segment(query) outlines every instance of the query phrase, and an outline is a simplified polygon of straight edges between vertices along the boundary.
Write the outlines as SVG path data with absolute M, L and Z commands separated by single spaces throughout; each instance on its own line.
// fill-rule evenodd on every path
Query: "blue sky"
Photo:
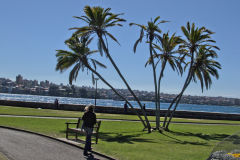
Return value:
M 239 61 L 240 57 L 239 41 L 240 33 L 240 22 L 239 20 L 240 12 L 239 8 L 240 4 L 240 0 L 233 0 L 229 1 L 223 0 L 185 0 L 181 1 L 177 0 L 151 0 L 145 1 L 133 0 L 129 1 L 101 0 L 69 0 L 65 1 L 53 0 L 43 0 L 39 1 L 25 0 L 20 1 L 16 0 L 0 1 L 0 49 L 1 61 L 0 66 L 1 70 L 0 77 L 6 77 L 15 80 L 16 75 L 20 74 L 27 79 L 48 80 L 52 82 L 67 84 L 69 71 L 62 74 L 55 71 L 56 61 L 55 53 L 57 49 L 67 49 L 63 42 L 70 37 L 72 33 L 68 28 L 86 25 L 84 23 L 71 17 L 83 15 L 83 9 L 85 5 L 96 6 L 100 6 L 105 8 L 110 7 L 114 13 L 125 13 L 122 17 L 127 20 L 123 27 L 117 27 L 109 30 L 120 42 L 120 46 L 110 41 L 109 44 L 111 54 L 125 77 L 133 89 L 153 91 L 153 81 L 151 67 L 143 67 L 149 55 L 148 49 L 145 43 L 140 44 L 136 54 L 133 53 L 133 45 L 139 35 L 139 29 L 136 27 L 129 27 L 129 23 L 133 22 L 141 24 L 145 24 L 152 18 L 160 15 L 162 20 L 169 20 L 170 22 L 165 24 L 159 25 L 163 32 L 177 33 L 175 34 L 182 36 L 180 28 L 188 22 L 195 22 L 198 27 L 204 26 L 217 33 L 213 37 L 221 49 L 218 53 L 220 58 L 216 59 L 221 63 L 223 69 L 219 71 L 220 77 L 219 81 L 213 78 L 213 84 L 210 90 L 201 92 L 200 84 L 192 83 L 184 94 L 207 96 L 222 96 L 240 98 L 240 76 L 239 71 L 240 65 Z M 165 74 L 162 84 L 161 91 L 167 93 L 177 93 L 181 90 L 186 74 L 181 77 L 167 68 Z M 105 57 L 95 57 L 108 66 L 107 70 L 98 69 L 105 78 L 117 88 L 125 88 L 125 87 L 108 61 Z M 90 74 L 84 73 L 79 73 L 79 77 L 74 84 L 92 86 Z M 98 82 L 99 87 L 107 88 L 102 82 Z M 94 42 L 90 47 L 93 49 L 97 49 L 96 45 Z

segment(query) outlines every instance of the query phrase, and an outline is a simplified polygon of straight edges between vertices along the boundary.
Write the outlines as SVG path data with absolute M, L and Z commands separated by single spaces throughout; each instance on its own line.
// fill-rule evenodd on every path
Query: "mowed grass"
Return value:
M 66 111 L 62 110 L 42 109 L 38 109 L 21 107 L 7 106 L 1 106 L 0 104 L 0 114 L 12 115 L 16 115 L 35 116 L 43 116 L 62 117 L 70 117 L 74 118 L 82 117 L 83 113 L 84 112 L 78 111 Z M 194 119 L 174 118 L 173 118 L 172 122 L 188 122 L 207 123 L 223 123 L 236 124 L 240 124 L 240 122 L 238 121 L 218 120 L 212 120 Z M 135 115 L 114 114 L 113 114 L 97 113 L 97 118 L 108 119 L 113 119 L 132 120 L 139 120 L 137 116 Z M 149 120 L 151 121 L 155 121 L 155 116 L 148 116 Z M 161 117 L 161 122 L 163 119 L 163 117 Z
M 0 114 L 17 115 L 24 115 L 39 116 L 43 116 L 62 117 L 81 117 L 83 114 L 83 112 L 79 111 L 67 111 L 61 110 L 43 109 L 27 108 L 23 107 L 5 106 L 1 106 L 0 104 Z M 123 119 L 134 120 L 138 120 L 137 116 L 135 115 L 131 115 L 115 114 L 111 114 L 97 113 L 97 117 L 99 118 L 114 119 Z
M 0 160 L 8 160 L 4 154 L 0 152 Z
M 181 124 L 171 124 L 170 128 L 171 132 L 163 132 L 162 134 L 158 132 L 148 133 L 142 131 L 142 124 L 138 122 L 108 121 L 103 121 L 100 130 L 100 139 L 98 145 L 93 145 L 93 149 L 100 152 L 111 156 L 120 160 L 137 160 L 141 159 L 162 160 L 203 160 L 207 158 L 214 146 L 225 138 L 240 130 L 240 126 L 216 125 L 203 125 Z M 57 119 L 25 118 L 9 117 L 0 117 L 0 125 L 14 127 L 32 131 L 48 135 L 56 138 L 65 137 L 65 128 L 66 130 L 65 122 L 75 120 Z

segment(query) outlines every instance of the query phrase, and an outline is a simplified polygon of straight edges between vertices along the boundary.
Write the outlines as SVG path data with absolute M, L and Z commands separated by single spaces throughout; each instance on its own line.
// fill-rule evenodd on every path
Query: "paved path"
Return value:
M 37 116 L 15 115 L 0 114 L 0 117 L 15 117 L 32 118 L 36 118 L 53 119 L 64 119 L 77 120 L 77 118 L 71 117 L 59 117 L 43 116 Z M 207 123 L 201 122 L 185 122 L 177 121 L 173 121 L 170 123 L 181 124 L 188 124 L 205 125 L 224 125 L 239 126 L 240 124 L 236 123 L 221 123 L 205 122 Z M 136 122 L 140 122 L 140 120 L 134 120 L 118 119 L 99 119 L 98 117 L 98 120 L 107 121 L 121 121 Z M 153 120 L 152 122 L 154 122 Z
M 29 133 L 2 128 L 0 128 L 0 152 L 1 152 L 10 160 L 72 160 L 93 159 L 98 160 L 98 159 L 102 160 L 106 159 L 106 158 L 93 154 L 94 158 L 87 158 L 83 156 L 83 150 L 79 148 L 60 142 L 56 140 L 41 136 Z

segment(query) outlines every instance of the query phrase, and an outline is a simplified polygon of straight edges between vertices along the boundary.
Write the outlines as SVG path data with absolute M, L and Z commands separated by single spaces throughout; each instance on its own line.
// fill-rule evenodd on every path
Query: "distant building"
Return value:
M 240 99 L 235 99 L 235 105 L 240 105 Z
M 23 77 L 19 74 L 20 75 L 16 76 L 16 82 L 18 85 L 23 84 Z
M 38 86 L 38 81 L 36 80 L 34 80 L 33 83 L 34 86 Z
M 45 80 L 46 81 L 40 81 L 40 86 L 43 87 L 49 87 L 50 85 L 49 81 Z

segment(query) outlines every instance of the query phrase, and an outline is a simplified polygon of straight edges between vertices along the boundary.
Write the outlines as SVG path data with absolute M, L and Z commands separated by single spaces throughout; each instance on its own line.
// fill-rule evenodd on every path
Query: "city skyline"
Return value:
M 133 22 L 141 24 L 146 24 L 150 19 L 160 15 L 162 20 L 169 20 L 170 22 L 165 24 L 161 24 L 160 28 L 165 32 L 169 31 L 170 35 L 176 32 L 176 34 L 182 36 L 180 27 L 186 25 L 187 21 L 194 22 L 200 27 L 203 26 L 215 32 L 213 38 L 217 41 L 216 45 L 220 47 L 219 56 L 218 60 L 222 66 L 222 70 L 219 71 L 220 80 L 213 79 L 213 84 L 210 90 L 201 93 L 200 83 L 196 84 L 192 83 L 186 91 L 184 95 L 215 96 L 219 96 L 235 98 L 240 98 L 240 86 L 239 84 L 240 78 L 238 69 L 239 67 L 238 59 L 240 58 L 239 49 L 237 44 L 238 40 L 240 23 L 235 19 L 240 13 L 238 9 L 240 2 L 236 1 L 227 2 L 222 0 L 215 0 L 210 2 L 206 0 L 200 2 L 197 9 L 194 8 L 195 4 L 188 0 L 181 2 L 176 0 L 169 2 L 152 0 L 148 2 L 143 2 L 139 3 L 135 0 L 130 2 L 124 1 L 119 2 L 107 0 L 100 0 L 84 1 L 70 0 L 67 2 L 61 2 L 54 0 L 50 2 L 45 0 L 37 2 L 27 0 L 22 2 L 16 1 L 13 3 L 9 1 L 1 2 L 0 9 L 2 24 L 0 32 L 1 56 L 4 60 L 0 63 L 1 71 L 0 77 L 6 77 L 14 80 L 19 73 L 28 79 L 47 80 L 59 84 L 68 84 L 68 78 L 69 70 L 62 74 L 55 71 L 56 59 L 55 54 L 57 49 L 67 49 L 63 42 L 73 34 L 68 29 L 72 27 L 83 26 L 84 24 L 71 17 L 83 15 L 83 9 L 85 5 L 96 6 L 100 6 L 105 8 L 110 7 L 114 13 L 125 13 L 122 17 L 127 20 L 123 27 L 119 27 L 111 29 L 112 34 L 120 41 L 120 46 L 109 40 L 110 51 L 121 71 L 133 89 L 150 91 L 154 91 L 151 67 L 149 66 L 145 68 L 144 66 L 149 54 L 146 44 L 140 44 L 135 55 L 133 52 L 133 46 L 139 35 L 139 29 L 136 27 L 129 27 L 129 23 Z M 186 75 L 181 77 L 167 68 L 162 84 L 161 92 L 172 94 L 178 94 L 181 89 Z M 106 71 L 98 69 L 114 87 L 119 89 L 126 88 L 120 80 L 110 64 L 105 57 L 96 57 L 108 67 Z M 91 78 L 91 74 L 79 73 L 79 76 L 74 85 L 81 86 L 92 86 Z M 101 88 L 108 88 L 100 80 L 97 85 Z M 89 46 L 92 50 L 97 49 L 96 45 Z M 188 12 L 182 12 L 182 10 L 188 10 Z
M 91 86 L 77 86 L 65 85 L 61 84 L 59 85 L 54 83 L 47 80 L 38 82 L 38 80 L 31 80 L 23 78 L 20 74 L 16 76 L 15 82 L 7 78 L 0 77 L 0 93 L 14 94 L 35 95 L 52 96 L 63 97 L 84 98 L 116 100 L 120 101 L 123 100 L 110 89 L 98 88 Z M 182 99 L 181 99 L 180 103 L 185 104 L 211 105 L 226 106 L 240 106 L 240 99 L 234 98 L 219 97 L 201 96 L 183 95 Z M 143 102 L 154 102 L 154 92 L 143 91 L 139 90 L 134 90 L 137 97 Z M 176 94 L 161 93 L 160 99 L 161 103 L 171 103 L 176 96 Z M 127 89 L 115 89 L 121 94 L 126 96 L 128 100 L 134 101 L 134 97 L 131 94 Z
M 25 81 L 33 83 L 32 85 L 40 86 L 48 84 L 46 85 L 49 87 L 51 85 L 65 86 L 69 86 L 69 87 L 73 86 L 76 87 L 91 88 L 92 91 L 93 89 L 95 93 L 96 89 L 96 85 L 88 85 L 90 86 L 79 85 L 75 84 L 77 85 L 72 84 L 74 85 L 60 83 L 60 84 L 55 83 L 48 80 L 44 80 L 30 79 L 24 77 L 20 74 L 16 75 L 15 79 L 10 79 L 6 77 L 0 77 L 0 80 L 3 79 L 9 80 L 16 83 L 16 84 L 20 83 L 23 84 L 24 82 Z M 240 101 L 240 98 L 229 97 L 217 96 L 198 96 L 201 97 L 208 97 L 217 98 L 217 97 L 233 99 L 239 99 Z M 146 92 L 151 93 L 154 97 L 154 91 L 138 90 L 137 89 L 133 91 L 142 92 Z M 174 94 L 161 92 L 161 94 L 168 94 L 173 96 L 173 98 L 178 94 Z M 98 87 L 97 89 L 100 90 L 98 89 L 108 90 L 112 90 L 109 88 L 102 88 Z M 193 96 L 199 97 L 196 95 L 191 95 L 183 94 L 183 96 Z M 115 89 L 120 90 L 127 90 L 125 91 L 130 92 L 126 89 L 118 88 Z M 128 93 L 129 95 L 127 96 L 131 96 L 130 93 Z M 118 97 L 117 95 L 114 96 Z M 0 85 L 1 87 L 1 82 Z M 114 95 L 113 91 L 112 92 Z

